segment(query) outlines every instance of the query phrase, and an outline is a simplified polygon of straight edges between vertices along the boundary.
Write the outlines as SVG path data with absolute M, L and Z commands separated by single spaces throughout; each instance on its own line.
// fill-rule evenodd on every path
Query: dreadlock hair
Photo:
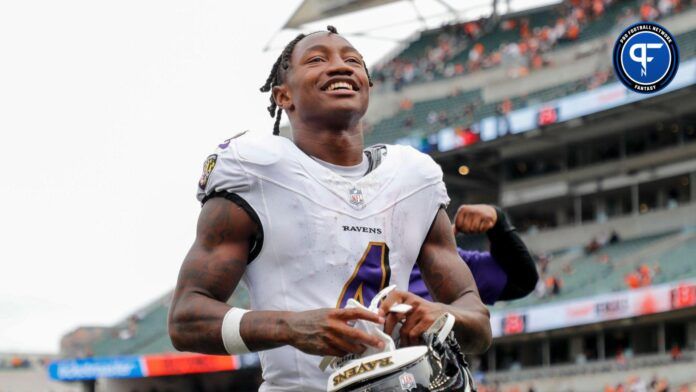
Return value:
M 322 31 L 318 31 L 307 34 L 299 34 L 287 44 L 273 65 L 265 83 L 260 89 L 261 92 L 267 92 L 271 91 L 270 100 L 270 104 L 267 109 L 271 117 L 275 117 L 275 121 L 273 131 L 273 135 L 279 135 L 279 126 L 283 109 L 279 108 L 273 97 L 272 91 L 273 87 L 283 84 L 287 70 L 289 69 L 291 56 L 295 46 L 301 40 L 309 35 L 317 33 Z M 369 81 L 369 86 L 372 87 L 373 83 L 368 70 L 364 62 L 363 65 Z M 334 26 L 328 25 L 326 30 L 332 34 L 338 34 L 337 30 Z

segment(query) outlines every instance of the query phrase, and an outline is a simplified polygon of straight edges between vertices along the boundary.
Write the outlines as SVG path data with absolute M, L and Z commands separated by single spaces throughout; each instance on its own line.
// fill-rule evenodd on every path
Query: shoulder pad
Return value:
M 246 131 L 226 141 L 218 147 L 225 147 L 232 146 L 237 151 L 240 161 L 246 162 L 258 165 L 269 165 L 278 161 L 282 156 L 283 141 L 281 136 L 277 136 L 260 132 L 250 132 Z
M 401 154 L 401 162 L 408 166 L 407 172 L 420 175 L 423 179 L 442 179 L 443 173 L 440 166 L 431 156 L 420 151 L 410 146 L 398 145 L 392 145 L 391 148 L 395 148 L 399 150 Z

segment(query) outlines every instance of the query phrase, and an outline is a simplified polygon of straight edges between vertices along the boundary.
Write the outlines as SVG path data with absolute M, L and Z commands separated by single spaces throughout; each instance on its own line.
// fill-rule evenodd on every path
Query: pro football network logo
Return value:
M 649 22 L 642 22 L 633 25 L 624 30 L 618 38 L 614 46 L 613 57 L 614 69 L 619 80 L 628 88 L 639 93 L 654 93 L 666 87 L 672 80 L 676 74 L 679 63 L 679 56 L 677 44 L 671 33 L 663 27 L 655 23 Z

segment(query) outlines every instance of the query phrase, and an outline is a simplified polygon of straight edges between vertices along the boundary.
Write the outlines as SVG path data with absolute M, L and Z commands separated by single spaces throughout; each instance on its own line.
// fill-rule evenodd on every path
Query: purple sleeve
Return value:
M 457 248 L 460 256 L 468 265 L 476 282 L 482 302 L 488 305 L 492 305 L 499 297 L 507 283 L 507 275 L 498 264 L 489 252 L 469 251 Z M 432 299 L 423 281 L 418 267 L 415 265 L 410 277 L 409 291 L 418 295 L 428 300 Z

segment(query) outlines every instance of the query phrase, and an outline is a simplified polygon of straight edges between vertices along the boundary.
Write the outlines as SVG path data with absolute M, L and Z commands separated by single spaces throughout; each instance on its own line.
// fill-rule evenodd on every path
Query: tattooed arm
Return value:
M 467 265 L 461 261 L 456 248 L 456 244 L 449 219 L 442 208 L 438 213 L 419 255 L 417 262 L 422 273 L 426 285 L 436 301 L 446 304 L 444 308 L 456 317 L 455 330 L 464 351 L 471 353 L 485 352 L 492 342 L 489 311 L 481 301 L 472 275 Z
M 427 287 L 437 303 L 430 302 L 408 292 L 394 291 L 383 302 L 381 309 L 385 312 L 393 303 L 406 303 L 414 307 L 406 316 L 400 331 L 402 345 L 419 345 L 421 335 L 445 312 L 451 313 L 456 318 L 454 330 L 464 353 L 480 353 L 486 351 L 491 343 L 491 330 L 488 310 L 482 303 L 470 270 L 458 255 L 450 221 L 442 208 L 438 213 L 422 246 L 417 262 Z M 390 313 L 386 320 L 385 331 L 390 334 L 399 317 Z
M 224 198 L 212 198 L 204 204 L 199 218 L 195 242 L 187 255 L 181 268 L 169 315 L 169 333 L 173 344 L 178 350 L 199 352 L 209 354 L 225 354 L 221 331 L 223 318 L 230 308 L 226 302 L 235 289 L 246 268 L 249 249 L 249 239 L 253 237 L 259 228 L 242 208 Z M 366 345 L 380 346 L 381 342 L 377 339 L 348 326 L 347 321 L 359 319 L 381 322 L 380 317 L 368 311 L 357 309 L 320 309 L 306 312 L 254 311 L 245 313 L 241 320 L 240 334 L 246 346 L 253 352 L 289 344 L 305 352 L 313 354 L 341 356 L 364 351 Z
M 198 221 L 196 238 L 181 267 L 169 315 L 169 333 L 173 344 L 178 350 L 192 351 L 213 354 L 224 354 L 225 350 L 221 335 L 222 319 L 230 308 L 226 303 L 245 271 L 249 248 L 249 238 L 255 234 L 257 229 L 256 225 L 242 208 L 224 198 L 214 198 L 207 201 L 202 208 Z

